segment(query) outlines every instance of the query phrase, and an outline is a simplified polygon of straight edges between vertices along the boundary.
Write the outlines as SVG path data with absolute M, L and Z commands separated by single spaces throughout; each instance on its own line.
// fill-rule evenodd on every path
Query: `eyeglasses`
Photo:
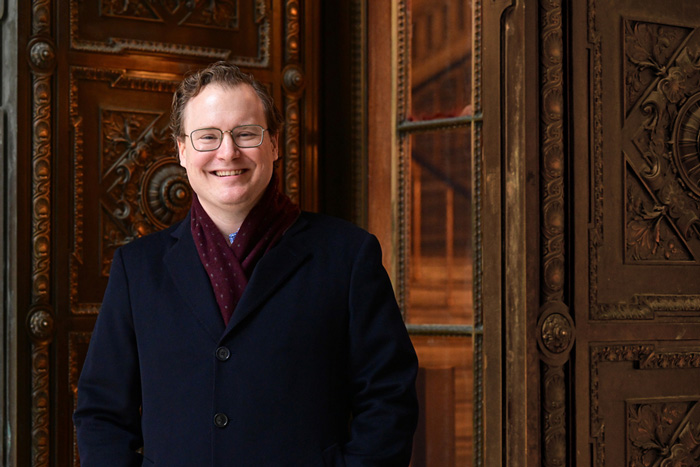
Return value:
M 251 148 L 260 146 L 263 141 L 266 129 L 258 125 L 242 125 L 226 131 L 216 128 L 205 128 L 194 130 L 188 135 L 190 139 L 194 149 L 201 152 L 212 151 L 217 150 L 221 145 L 224 133 L 230 133 L 235 144 L 240 148 Z

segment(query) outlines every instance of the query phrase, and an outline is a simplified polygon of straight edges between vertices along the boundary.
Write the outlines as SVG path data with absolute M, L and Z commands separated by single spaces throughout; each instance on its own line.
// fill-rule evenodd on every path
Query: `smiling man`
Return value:
M 417 359 L 402 320 L 375 236 L 344 221 L 301 211 L 279 190 L 274 168 L 282 119 L 265 87 L 232 65 L 221 62 L 187 76 L 174 95 L 170 127 L 194 194 L 189 217 L 168 229 L 136 240 L 115 252 L 110 278 L 78 386 L 78 405 L 74 415 L 82 466 L 401 466 L 409 463 L 418 410 L 415 392 Z
M 225 84 L 209 84 L 187 103 L 182 128 L 185 132 L 177 141 L 181 165 L 186 169 L 190 184 L 202 205 L 219 229 L 225 232 L 233 232 L 238 230 L 246 215 L 259 200 L 271 180 L 274 162 L 278 159 L 277 131 L 269 132 L 263 104 L 253 87 L 246 85 L 229 86 Z

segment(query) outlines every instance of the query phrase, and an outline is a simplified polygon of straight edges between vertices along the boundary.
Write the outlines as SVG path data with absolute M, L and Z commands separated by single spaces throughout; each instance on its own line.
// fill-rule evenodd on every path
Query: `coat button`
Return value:
M 225 414 L 221 413 L 217 413 L 214 417 L 214 423 L 216 427 L 221 428 L 222 428 L 226 427 L 229 421 L 228 417 Z
M 231 354 L 228 348 L 222 346 L 217 348 L 215 353 L 218 360 L 224 362 L 222 361 L 227 361 L 230 357 Z

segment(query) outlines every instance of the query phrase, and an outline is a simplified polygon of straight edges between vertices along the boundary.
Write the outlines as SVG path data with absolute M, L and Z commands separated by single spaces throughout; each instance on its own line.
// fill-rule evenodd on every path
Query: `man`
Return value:
M 179 156 L 195 195 L 189 217 L 168 229 L 136 240 L 116 251 L 106 292 L 78 386 L 78 406 L 74 415 L 82 467 L 147 465 L 168 466 L 408 466 L 417 416 L 415 385 L 417 361 L 381 260 L 381 252 L 375 237 L 349 223 L 316 214 L 302 213 L 279 189 L 273 166 L 278 157 L 278 137 L 282 119 L 265 87 L 230 64 L 220 62 L 186 77 L 173 97 L 171 125 Z

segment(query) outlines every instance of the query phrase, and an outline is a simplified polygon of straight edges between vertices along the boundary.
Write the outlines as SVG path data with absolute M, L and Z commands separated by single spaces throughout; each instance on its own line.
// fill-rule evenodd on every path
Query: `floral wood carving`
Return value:
M 238 0 L 211 0 L 207 1 L 197 0 L 154 0 L 147 2 L 140 0 L 102 0 L 100 11 L 103 16 L 122 17 L 131 19 L 164 22 L 163 13 L 178 17 L 178 24 L 205 27 L 214 27 L 223 29 L 234 30 L 238 29 L 239 23 L 239 13 Z
M 167 134 L 165 113 L 141 112 L 103 108 L 99 115 L 83 115 L 83 108 L 79 100 L 79 84 L 85 82 L 107 82 L 110 88 L 145 93 L 162 93 L 171 96 L 180 77 L 162 75 L 162 79 L 153 79 L 121 70 L 74 67 L 71 71 L 70 106 L 73 129 L 74 185 L 74 213 L 73 252 L 70 259 L 71 281 L 71 311 L 78 314 L 97 314 L 100 304 L 81 301 L 79 295 L 79 271 L 84 261 L 84 209 L 85 156 L 84 118 L 94 118 L 100 121 L 99 132 L 101 154 L 88 157 L 100 157 L 102 170 L 99 176 L 101 187 L 102 222 L 99 235 L 101 239 L 99 256 L 100 274 L 107 276 L 115 248 L 140 235 L 163 228 L 185 215 L 191 198 L 191 193 L 182 170 L 173 154 L 172 142 Z
M 270 63 L 271 24 L 268 16 L 266 0 L 251 0 L 251 5 L 241 9 L 239 0 L 102 0 L 94 4 L 77 0 L 70 0 L 70 33 L 71 47 L 76 50 L 113 54 L 119 54 L 133 51 L 191 57 L 208 60 L 226 60 L 244 67 L 268 67 Z M 148 23 L 146 28 L 136 28 L 135 37 L 120 37 L 122 32 L 135 29 L 122 26 L 125 21 Z M 99 33 L 82 25 L 87 22 L 99 23 Z M 182 42 L 181 37 L 189 37 L 190 41 Z M 210 35 L 217 32 L 225 35 Z M 238 50 L 239 45 L 246 50 Z M 228 39 L 222 42 L 221 37 Z
M 633 21 L 625 21 L 625 42 L 628 93 L 638 94 L 643 91 L 645 97 L 636 111 L 641 112 L 643 120 L 633 142 L 641 157 L 628 154 L 629 163 L 641 178 L 643 188 L 653 200 L 653 205 L 627 206 L 627 212 L 633 214 L 627 225 L 627 238 L 635 237 L 644 241 L 628 243 L 626 258 L 628 262 L 651 260 L 676 260 L 689 258 L 673 253 L 675 248 L 687 248 L 692 260 L 697 260 L 700 253 L 700 190 L 698 186 L 700 163 L 699 151 L 700 123 L 697 118 L 700 114 L 700 47 L 694 35 L 683 41 L 689 33 L 685 29 Z M 669 223 L 680 235 L 669 249 L 662 244 L 660 219 Z M 654 77 L 642 91 L 641 84 L 653 75 Z M 645 230 L 654 232 L 651 238 L 644 234 Z M 638 203 L 638 199 L 628 197 L 628 202 Z
M 657 199 L 655 195 L 644 182 L 641 175 L 637 174 L 631 165 L 627 164 L 627 175 L 626 180 L 627 192 L 626 251 L 626 256 L 629 261 L 658 260 L 691 261 L 692 257 L 682 233 L 678 231 L 668 213 L 669 207 Z M 668 197 L 675 198 L 682 193 L 672 193 L 674 185 L 668 187 L 669 191 Z
M 645 93 L 650 85 L 656 80 L 658 71 L 666 68 L 678 47 L 688 34 L 689 29 L 673 26 L 629 21 L 625 21 L 625 81 L 626 85 L 625 102 L 625 108 L 628 113 L 638 99 Z
M 698 110 L 692 105 L 700 91 L 700 35 L 685 28 L 624 20 L 625 83 L 624 96 L 627 109 L 624 145 L 626 194 L 625 203 L 625 242 L 624 261 L 629 264 L 650 263 L 672 263 L 696 261 L 700 258 L 700 199 L 692 188 L 692 178 L 683 176 L 683 171 L 692 176 L 695 167 L 700 165 L 700 159 L 692 155 L 696 146 L 688 142 L 699 134 L 694 118 Z M 596 23 L 596 0 L 589 0 L 589 39 L 592 45 L 593 73 L 593 191 L 592 195 L 593 221 L 589 234 L 589 298 L 591 319 L 652 319 L 656 311 L 693 311 L 687 304 L 697 307 L 700 300 L 698 295 L 635 295 L 628 300 L 614 303 L 598 303 L 599 250 L 603 244 L 603 108 L 602 49 Z
M 628 443 L 628 455 L 627 466 L 634 467 L 660 466 L 658 467 L 695 466 L 700 465 L 700 404 L 697 400 L 688 402 L 629 404 L 627 412 L 627 423 L 629 436 Z
M 107 218 L 103 225 L 103 246 L 102 251 L 103 275 L 108 275 L 112 257 L 116 248 L 136 238 L 161 229 L 184 217 L 188 212 L 191 200 L 191 193 L 184 171 L 173 156 L 164 156 L 172 153 L 172 144 L 167 127 L 158 125 L 164 115 L 144 112 L 128 112 L 104 109 L 101 116 L 102 148 L 102 167 L 106 168 L 102 175 L 103 194 L 102 205 Z
M 630 461 L 638 454 L 628 454 L 630 467 L 655 466 L 653 467 L 696 466 L 700 455 L 700 406 L 697 401 L 689 402 L 681 417 L 670 415 L 680 410 L 678 406 L 664 401 L 657 404 L 650 403 L 631 405 L 628 413 L 629 443 L 638 443 L 635 449 L 645 451 L 641 458 L 644 463 L 635 464 Z M 653 344 L 641 344 L 619 345 L 606 345 L 592 346 L 590 350 L 590 435 L 593 440 L 593 466 L 598 467 L 605 467 L 605 414 L 601 413 L 600 407 L 601 393 L 599 371 L 601 364 L 632 362 L 638 369 L 700 369 L 700 360 L 698 352 L 658 352 Z M 683 464 L 687 447 L 694 461 Z M 664 423 L 657 423 L 656 415 L 665 413 L 666 417 L 657 418 Z M 671 423 L 669 419 L 681 419 L 680 425 Z M 650 456 L 666 456 L 655 460 L 650 462 Z M 675 433 L 671 436 L 667 435 L 669 430 Z M 654 430 L 654 435 L 646 433 Z M 652 437 L 658 441 L 651 442 Z

